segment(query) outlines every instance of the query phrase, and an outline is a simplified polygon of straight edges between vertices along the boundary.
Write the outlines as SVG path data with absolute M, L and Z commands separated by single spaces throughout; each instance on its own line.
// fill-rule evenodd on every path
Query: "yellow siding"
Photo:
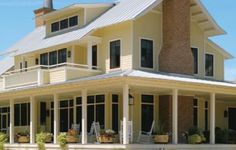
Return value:
M 132 67 L 132 34 L 131 36 L 132 30 L 132 23 L 130 22 L 124 22 L 124 23 L 111 26 L 101 29 L 95 32 L 93 35 L 98 36 L 102 38 L 102 42 L 99 44 L 98 51 L 99 60 L 98 64 L 100 64 L 100 66 L 99 66 L 102 70 L 103 71 L 109 72 L 110 70 L 109 45 L 110 41 L 117 40 L 121 40 L 121 69 L 131 69 Z
M 217 52 L 216 51 L 215 49 L 208 44 L 206 44 L 206 53 L 209 53 L 214 55 L 214 78 L 219 80 L 223 80 L 224 78 L 224 59 L 223 55 Z
M 158 56 L 161 49 L 162 43 L 162 29 L 161 24 L 162 16 L 159 14 L 153 13 L 149 13 L 141 17 L 134 21 L 133 28 L 133 52 L 133 56 L 134 60 L 133 61 L 133 65 L 134 69 L 144 69 L 139 67 L 141 67 L 140 61 L 141 49 L 141 45 L 140 41 L 142 38 L 147 39 L 153 40 L 154 44 L 154 70 L 158 71 Z
M 89 8 L 85 9 L 86 13 L 85 11 L 86 17 L 86 24 L 87 24 L 94 20 L 108 9 L 108 7 L 100 7 L 98 8 Z
M 85 46 L 81 46 L 77 45 L 75 47 L 74 55 L 75 53 L 74 58 L 75 63 L 79 64 L 83 64 L 86 65 L 87 63 L 87 48 Z
M 64 67 L 61 68 L 50 70 L 50 76 L 49 74 L 50 78 L 50 82 L 51 84 L 54 83 L 62 82 L 66 81 L 66 71 Z

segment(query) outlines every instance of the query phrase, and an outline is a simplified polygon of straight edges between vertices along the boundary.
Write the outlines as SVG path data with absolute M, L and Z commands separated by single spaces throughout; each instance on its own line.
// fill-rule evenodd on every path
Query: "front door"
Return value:
M 8 127 L 8 113 L 2 113 L 1 116 L 1 132 L 6 133 L 7 133 Z
M 235 122 L 236 114 L 236 108 L 229 108 L 228 111 L 228 125 L 229 129 L 234 130 L 236 131 L 236 120 Z

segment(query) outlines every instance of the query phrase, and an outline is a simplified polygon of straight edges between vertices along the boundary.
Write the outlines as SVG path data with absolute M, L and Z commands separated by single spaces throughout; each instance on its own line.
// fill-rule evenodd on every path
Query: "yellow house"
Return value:
M 35 29 L 4 52 L 5 57 L 0 63 L 0 131 L 9 136 L 8 143 L 4 145 L 8 149 L 37 149 L 36 138 L 37 133 L 50 133 L 51 138 L 46 145 L 46 149 L 59 149 L 57 138 L 63 132 L 71 132 L 76 130 L 75 142 L 68 141 L 67 149 L 164 149 L 168 150 L 187 149 L 219 149 L 230 150 L 236 148 L 236 124 L 234 120 L 236 116 L 236 83 L 224 81 L 224 61 L 233 58 L 228 52 L 209 39 L 209 37 L 225 34 L 224 30 L 217 24 L 199 0 L 122 0 L 111 3 L 74 4 L 57 10 L 53 8 L 53 0 L 45 0 L 43 7 L 35 11 Z M 202 144 L 187 144 L 191 137 L 187 138 L 182 135 L 192 127 L 199 129 L 206 139 Z M 168 142 L 158 142 L 156 136 L 162 134 L 168 133 L 169 138 Z M 229 131 L 231 133 L 228 139 L 221 138 L 227 135 Z M 102 133 L 102 129 L 113 134 Z M 111 141 L 107 137 L 111 136 Z

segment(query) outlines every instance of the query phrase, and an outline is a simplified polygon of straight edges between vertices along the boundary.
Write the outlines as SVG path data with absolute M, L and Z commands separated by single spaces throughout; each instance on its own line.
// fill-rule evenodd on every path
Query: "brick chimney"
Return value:
M 165 72 L 183 74 L 193 75 L 193 57 L 190 46 L 190 0 L 164 0 L 163 3 L 163 46 L 159 56 L 159 70 Z
M 54 11 L 53 6 L 53 1 L 51 0 L 44 0 L 44 2 L 43 7 L 38 9 L 34 11 L 35 15 L 35 26 L 38 27 L 44 25 L 45 25 L 45 23 L 42 18 L 39 17 L 42 16 L 53 11 Z

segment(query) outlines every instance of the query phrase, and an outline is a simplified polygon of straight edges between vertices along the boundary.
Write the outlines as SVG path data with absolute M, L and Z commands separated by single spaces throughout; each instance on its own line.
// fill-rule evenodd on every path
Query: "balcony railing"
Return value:
M 98 74 L 100 72 L 97 67 L 93 66 L 91 70 L 88 66 L 88 65 L 77 64 L 69 63 L 60 63 L 62 64 L 50 65 L 51 66 L 40 65 L 27 68 L 20 69 L 7 72 L 2 75 L 2 81 L 0 82 L 3 86 L 2 90 L 3 89 L 9 89 L 27 86 L 41 86 L 39 85 L 54 83 L 67 81 L 67 80 L 90 76 Z M 0 88 L 1 90 L 1 85 Z

